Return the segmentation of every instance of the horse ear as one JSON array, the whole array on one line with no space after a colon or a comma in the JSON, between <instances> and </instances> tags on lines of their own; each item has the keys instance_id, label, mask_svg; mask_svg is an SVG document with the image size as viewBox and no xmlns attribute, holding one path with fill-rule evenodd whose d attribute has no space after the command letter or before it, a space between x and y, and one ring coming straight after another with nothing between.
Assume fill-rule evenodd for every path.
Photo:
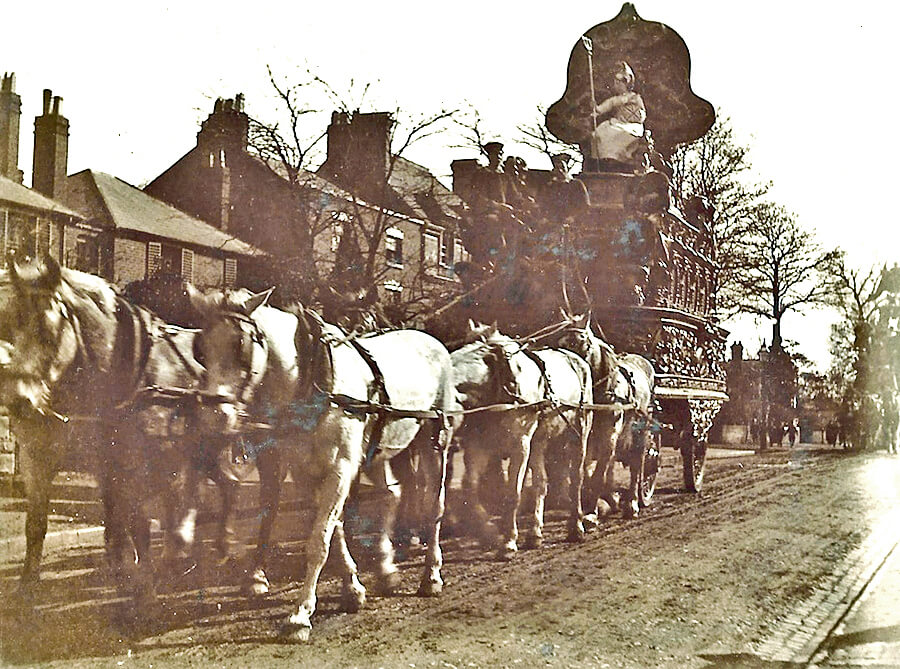
<instances>
[{"instance_id":1,"label":"horse ear","mask_svg":"<svg viewBox=\"0 0 900 669\"><path fill-rule=\"evenodd\" d=\"M23 276L20 268L14 257L10 256L8 260L11 279L14 286L19 289L24 288L26 283L30 283L35 287L51 291L59 287L61 280L61 270L58 262L49 255L45 255L42 259L41 265L37 267L32 263L27 276ZM37 275L32 273L37 268Z\"/></svg>"},{"instance_id":2,"label":"horse ear","mask_svg":"<svg viewBox=\"0 0 900 669\"><path fill-rule=\"evenodd\" d=\"M60 266L56 260L48 254L45 254L42 259L43 267L38 280L38 284L43 288L49 290L55 290L60 284L62 279Z\"/></svg>"},{"instance_id":3,"label":"horse ear","mask_svg":"<svg viewBox=\"0 0 900 669\"><path fill-rule=\"evenodd\" d=\"M207 318L213 305L209 298L190 283L186 282L184 286L185 291L192 309L203 319Z\"/></svg>"},{"instance_id":4,"label":"horse ear","mask_svg":"<svg viewBox=\"0 0 900 669\"><path fill-rule=\"evenodd\" d=\"M258 308L266 304L273 291L275 290L275 286L263 291L255 294L248 298L242 306L243 313L248 316L254 312Z\"/></svg>"}]
</instances>

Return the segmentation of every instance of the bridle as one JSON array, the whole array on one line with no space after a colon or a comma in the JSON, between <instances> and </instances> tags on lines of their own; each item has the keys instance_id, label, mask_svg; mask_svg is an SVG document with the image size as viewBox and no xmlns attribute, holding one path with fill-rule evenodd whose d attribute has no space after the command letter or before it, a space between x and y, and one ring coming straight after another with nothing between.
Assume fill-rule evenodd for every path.
<instances>
[{"instance_id":1,"label":"bridle","mask_svg":"<svg viewBox=\"0 0 900 669\"><path fill-rule=\"evenodd\" d=\"M224 310L218 315L233 326L238 334L238 348L236 361L240 372L240 383L232 396L218 396L218 403L234 403L240 414L245 412L254 392L263 378L268 362L268 342L257 322L251 317L239 311L233 310ZM199 362L206 367L198 352L194 352ZM202 332L198 336L198 340L205 336Z\"/></svg>"},{"instance_id":2,"label":"bridle","mask_svg":"<svg viewBox=\"0 0 900 669\"><path fill-rule=\"evenodd\" d=\"M40 322L39 331L33 335L53 342L47 347L55 353L46 358L40 370L33 372L23 372L11 369L7 366L0 366L0 379L7 381L37 382L42 385L49 391L49 382L57 373L60 378L66 371L73 366L77 369L88 365L78 365L79 357L87 357L88 353L83 338L79 321L62 298L57 289L43 288L24 285L14 285L13 290L21 296L25 292L37 293L49 296L50 300L49 308L40 313ZM61 321L60 325L52 335L51 340L44 315L52 308L57 309ZM68 331L74 339L74 354L70 360L65 361L63 342ZM35 410L42 415L63 418L63 416L52 409L49 400L44 407L34 406Z\"/></svg>"}]
</instances>

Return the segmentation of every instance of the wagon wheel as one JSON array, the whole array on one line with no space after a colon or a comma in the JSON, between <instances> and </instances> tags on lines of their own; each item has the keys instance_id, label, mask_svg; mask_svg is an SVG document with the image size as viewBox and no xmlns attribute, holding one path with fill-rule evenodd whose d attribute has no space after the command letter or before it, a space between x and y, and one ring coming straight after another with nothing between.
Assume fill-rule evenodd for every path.
<instances>
[{"instance_id":1,"label":"wagon wheel","mask_svg":"<svg viewBox=\"0 0 900 669\"><path fill-rule=\"evenodd\" d=\"M699 442L692 436L687 438L681 447L681 452L683 463L683 472L685 485L688 491L694 493L700 492L704 473L705 462L707 451L707 444L704 442Z\"/></svg>"},{"instance_id":2,"label":"wagon wheel","mask_svg":"<svg viewBox=\"0 0 900 669\"><path fill-rule=\"evenodd\" d=\"M641 467L640 475L637 494L638 502L641 507L648 507L655 491L657 477L661 462L660 458L661 438L658 434L648 440L648 445L642 454Z\"/></svg>"}]
</instances>

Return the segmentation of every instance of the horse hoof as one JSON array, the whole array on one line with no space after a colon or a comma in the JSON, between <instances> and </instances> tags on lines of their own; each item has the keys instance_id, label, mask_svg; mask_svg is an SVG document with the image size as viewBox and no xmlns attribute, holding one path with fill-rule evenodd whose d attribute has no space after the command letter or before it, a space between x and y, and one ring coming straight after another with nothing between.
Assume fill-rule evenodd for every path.
<instances>
[{"instance_id":1,"label":"horse hoof","mask_svg":"<svg viewBox=\"0 0 900 669\"><path fill-rule=\"evenodd\" d=\"M401 583L399 572L390 572L392 573L383 574L378 577L376 585L377 591L380 594L384 596L391 596L395 594Z\"/></svg>"},{"instance_id":2,"label":"horse hoof","mask_svg":"<svg viewBox=\"0 0 900 669\"><path fill-rule=\"evenodd\" d=\"M600 526L599 518L597 513L591 513L583 516L583 523L587 531L595 529Z\"/></svg>"},{"instance_id":3,"label":"horse hoof","mask_svg":"<svg viewBox=\"0 0 900 669\"><path fill-rule=\"evenodd\" d=\"M443 582L436 582L429 580L423 580L420 584L417 593L419 597L435 597L441 594L443 587Z\"/></svg>"},{"instance_id":4,"label":"horse hoof","mask_svg":"<svg viewBox=\"0 0 900 669\"><path fill-rule=\"evenodd\" d=\"M252 574L249 581L245 585L245 593L251 596L260 597L269 594L270 590L270 584L263 570L261 569L256 569Z\"/></svg>"},{"instance_id":5,"label":"horse hoof","mask_svg":"<svg viewBox=\"0 0 900 669\"><path fill-rule=\"evenodd\" d=\"M361 586L346 588L342 593L341 602L343 610L349 613L357 613L364 605L366 597L366 592L364 588Z\"/></svg>"},{"instance_id":6,"label":"horse hoof","mask_svg":"<svg viewBox=\"0 0 900 669\"><path fill-rule=\"evenodd\" d=\"M623 517L629 519L637 517L639 513L639 508L636 502L632 502L632 503L623 507Z\"/></svg>"},{"instance_id":7,"label":"horse hoof","mask_svg":"<svg viewBox=\"0 0 900 669\"><path fill-rule=\"evenodd\" d=\"M543 539L541 536L533 535L528 535L523 544L523 549L528 550L532 550L541 548L543 543Z\"/></svg>"},{"instance_id":8,"label":"horse hoof","mask_svg":"<svg viewBox=\"0 0 900 669\"><path fill-rule=\"evenodd\" d=\"M584 527L580 523L578 526L570 528L567 537L567 543L584 543L586 538Z\"/></svg>"},{"instance_id":9,"label":"horse hoof","mask_svg":"<svg viewBox=\"0 0 900 669\"><path fill-rule=\"evenodd\" d=\"M279 631L279 637L285 641L295 643L303 643L308 642L311 630L311 626L286 622L281 627Z\"/></svg>"},{"instance_id":10,"label":"horse hoof","mask_svg":"<svg viewBox=\"0 0 900 669\"><path fill-rule=\"evenodd\" d=\"M508 562L514 559L518 551L517 546L514 544L510 545L506 545L498 549L496 555L497 559L500 561Z\"/></svg>"}]
</instances>

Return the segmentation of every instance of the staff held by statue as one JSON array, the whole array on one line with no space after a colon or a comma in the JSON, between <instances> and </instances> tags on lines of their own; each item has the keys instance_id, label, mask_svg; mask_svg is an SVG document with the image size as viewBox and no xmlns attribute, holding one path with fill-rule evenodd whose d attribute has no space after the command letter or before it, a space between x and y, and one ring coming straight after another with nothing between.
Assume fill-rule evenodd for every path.
<instances>
[{"instance_id":1,"label":"staff held by statue","mask_svg":"<svg viewBox=\"0 0 900 669\"><path fill-rule=\"evenodd\" d=\"M597 105L595 93L595 88L593 71L592 52L592 40L586 36L582 36L581 41L587 53L588 58L591 99L591 112L593 127L592 132L597 130L597 113L596 109Z\"/></svg>"}]
</instances>

